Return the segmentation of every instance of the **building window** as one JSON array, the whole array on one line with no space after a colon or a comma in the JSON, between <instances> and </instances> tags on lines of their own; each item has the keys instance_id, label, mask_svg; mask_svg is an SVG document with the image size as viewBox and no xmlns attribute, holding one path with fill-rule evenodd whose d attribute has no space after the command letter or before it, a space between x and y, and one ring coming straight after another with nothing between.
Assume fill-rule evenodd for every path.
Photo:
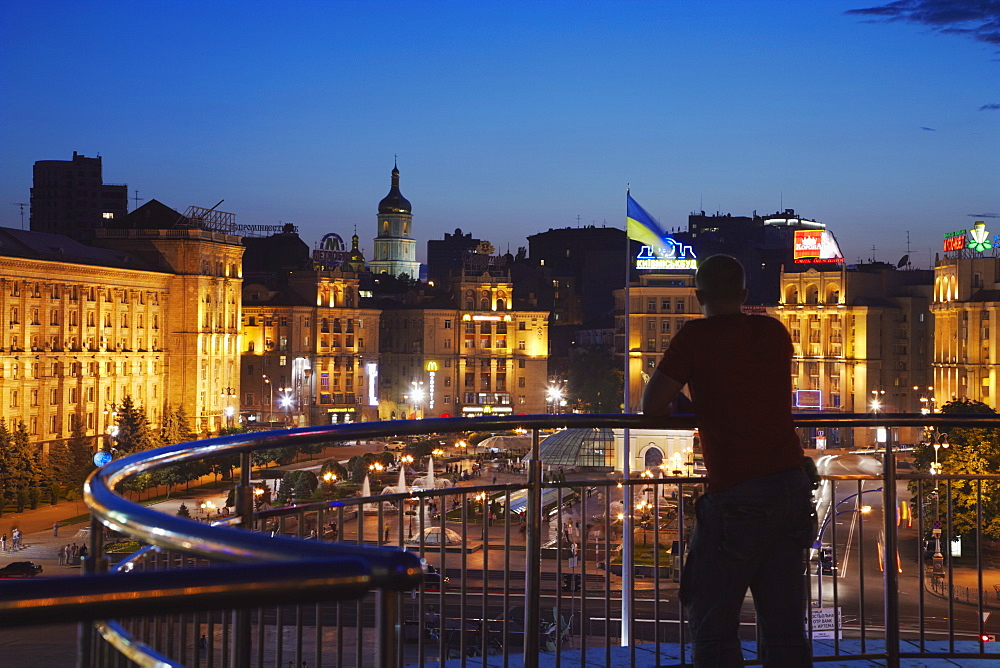
<instances>
[{"instance_id":1,"label":"building window","mask_svg":"<svg viewBox=\"0 0 1000 668\"><path fill-rule=\"evenodd\" d=\"M519 341L518 344L518 349L522 351L526 350L526 345L525 341Z\"/></svg>"},{"instance_id":2,"label":"building window","mask_svg":"<svg viewBox=\"0 0 1000 668\"><path fill-rule=\"evenodd\" d=\"M526 385L526 378L522 376L518 378L518 387L525 387Z\"/></svg>"},{"instance_id":3,"label":"building window","mask_svg":"<svg viewBox=\"0 0 1000 668\"><path fill-rule=\"evenodd\" d=\"M452 325L452 321L450 319L446 319L444 322L444 328L447 329L451 329Z\"/></svg>"},{"instance_id":4,"label":"building window","mask_svg":"<svg viewBox=\"0 0 1000 668\"><path fill-rule=\"evenodd\" d=\"M279 366L286 366L287 364L287 356L281 355L283 356L279 356Z\"/></svg>"},{"instance_id":5,"label":"building window","mask_svg":"<svg viewBox=\"0 0 1000 668\"><path fill-rule=\"evenodd\" d=\"M663 298L661 302L661 310L665 312L669 312L671 305L671 300L668 298Z\"/></svg>"}]
</instances>

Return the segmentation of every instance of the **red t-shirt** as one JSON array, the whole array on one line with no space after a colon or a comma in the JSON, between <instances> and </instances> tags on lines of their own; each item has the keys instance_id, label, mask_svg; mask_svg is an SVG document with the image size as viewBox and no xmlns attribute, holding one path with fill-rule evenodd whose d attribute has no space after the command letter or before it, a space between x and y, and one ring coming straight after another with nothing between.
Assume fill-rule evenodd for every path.
<instances>
[{"instance_id":1,"label":"red t-shirt","mask_svg":"<svg viewBox=\"0 0 1000 668\"><path fill-rule=\"evenodd\" d=\"M678 382L687 384L692 397L708 476L709 491L719 491L743 481L800 466L804 454L793 425L791 414L791 368L792 346L788 332L777 319L765 316L727 314L689 321L679 330L658 366L659 371Z\"/></svg>"}]
</instances>

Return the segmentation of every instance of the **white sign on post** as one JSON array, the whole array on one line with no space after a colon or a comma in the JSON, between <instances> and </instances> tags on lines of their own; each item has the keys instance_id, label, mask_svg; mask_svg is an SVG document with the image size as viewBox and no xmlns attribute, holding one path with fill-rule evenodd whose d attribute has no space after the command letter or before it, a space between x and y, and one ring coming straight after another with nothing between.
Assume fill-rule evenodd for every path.
<instances>
[{"instance_id":1,"label":"white sign on post","mask_svg":"<svg viewBox=\"0 0 1000 668\"><path fill-rule=\"evenodd\" d=\"M837 639L843 639L843 630L841 618L841 607L836 608L815 608L811 610L812 616L811 639L834 639L836 634ZM807 629L809 628L807 619Z\"/></svg>"}]
</instances>

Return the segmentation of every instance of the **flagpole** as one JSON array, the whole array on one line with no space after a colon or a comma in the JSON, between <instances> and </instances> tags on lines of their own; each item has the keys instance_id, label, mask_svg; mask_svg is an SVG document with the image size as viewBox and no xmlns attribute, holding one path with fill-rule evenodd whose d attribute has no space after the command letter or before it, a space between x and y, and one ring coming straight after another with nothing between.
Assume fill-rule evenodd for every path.
<instances>
[{"instance_id":1,"label":"flagpole","mask_svg":"<svg viewBox=\"0 0 1000 668\"><path fill-rule=\"evenodd\" d=\"M622 592L621 596L622 606L622 618L621 646L627 647L632 645L632 623L633 560L632 523L633 494L632 486L628 484L631 476L631 463L630 430L626 427L623 431L623 477L626 484L623 487L624 514L622 532ZM626 219L625 232L625 250L624 331L624 414L631 413L630 368L630 243L628 232L628 222ZM627 205L631 187L627 185Z\"/></svg>"}]
</instances>

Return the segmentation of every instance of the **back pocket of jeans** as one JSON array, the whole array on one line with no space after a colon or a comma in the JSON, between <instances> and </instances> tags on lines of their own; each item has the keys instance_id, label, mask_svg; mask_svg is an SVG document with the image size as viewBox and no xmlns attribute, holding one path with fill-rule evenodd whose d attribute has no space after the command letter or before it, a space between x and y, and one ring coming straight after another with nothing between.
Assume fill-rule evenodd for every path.
<instances>
[{"instance_id":1,"label":"back pocket of jeans","mask_svg":"<svg viewBox=\"0 0 1000 668\"><path fill-rule=\"evenodd\" d=\"M766 506L731 504L723 507L722 518L722 527L721 548L724 553L734 559L743 561L755 558L764 548L770 539L773 509Z\"/></svg>"}]
</instances>

